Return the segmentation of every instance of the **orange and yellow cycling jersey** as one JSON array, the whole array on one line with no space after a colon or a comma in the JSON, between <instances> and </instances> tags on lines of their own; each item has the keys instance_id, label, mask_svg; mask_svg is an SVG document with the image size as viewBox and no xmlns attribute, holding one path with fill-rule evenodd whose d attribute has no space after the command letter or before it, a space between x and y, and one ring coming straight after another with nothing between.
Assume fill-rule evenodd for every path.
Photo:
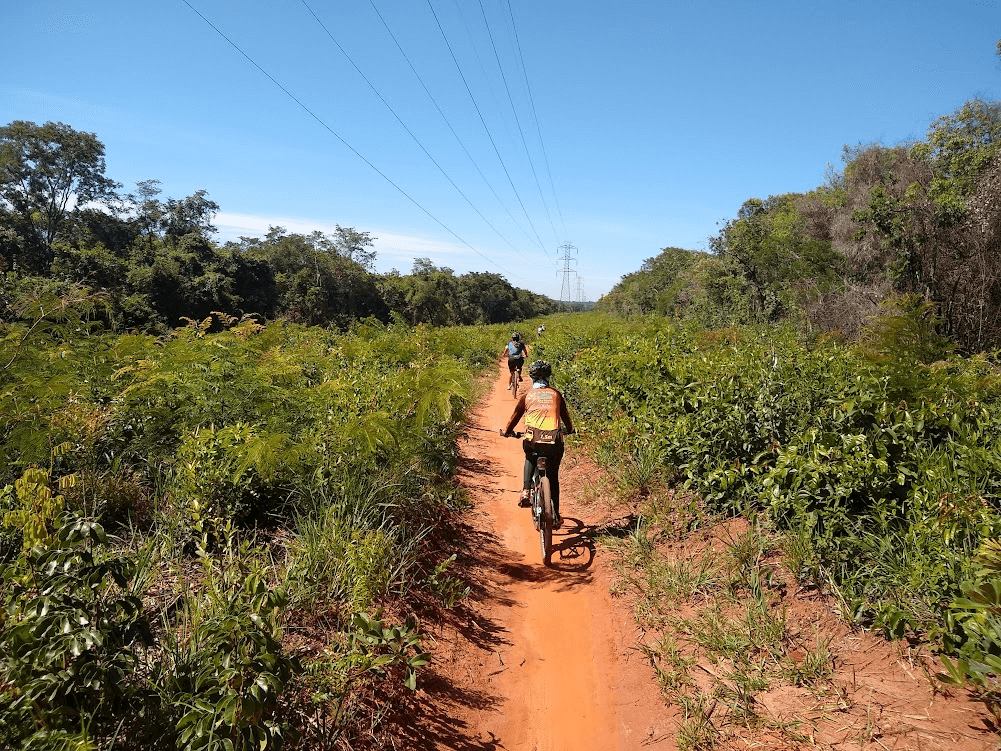
<instances>
[{"instance_id":1,"label":"orange and yellow cycling jersey","mask_svg":"<svg viewBox=\"0 0 1001 751\"><path fill-rule=\"evenodd\" d=\"M563 441L559 430L561 418L568 430L573 428L566 405L560 392L553 388L545 386L528 389L519 399L506 431L511 432L523 414L525 417L526 437L534 443L557 443Z\"/></svg>"}]
</instances>

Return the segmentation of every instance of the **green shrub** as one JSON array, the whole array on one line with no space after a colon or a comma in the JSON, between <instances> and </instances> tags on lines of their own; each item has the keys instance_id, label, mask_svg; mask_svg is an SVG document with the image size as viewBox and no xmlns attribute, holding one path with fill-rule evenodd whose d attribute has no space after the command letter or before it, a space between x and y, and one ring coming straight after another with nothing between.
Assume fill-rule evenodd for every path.
<instances>
[{"instance_id":1,"label":"green shrub","mask_svg":"<svg viewBox=\"0 0 1001 751\"><path fill-rule=\"evenodd\" d=\"M935 332L935 322L920 301L903 301L872 324L863 348L801 337L794 329L778 327L695 331L655 317L610 325L607 318L580 315L568 329L548 331L542 355L554 361L555 379L596 444L614 447L606 457L614 468L637 467L637 479L677 471L686 487L697 492L715 510L733 514L763 509L791 533L788 545L795 553L797 573L836 583L856 619L880 625L895 634L916 629L939 641L949 630L944 614L965 580L972 578L978 545L1001 534L1001 382L986 358L957 359Z\"/></svg>"},{"instance_id":2,"label":"green shrub","mask_svg":"<svg viewBox=\"0 0 1001 751\"><path fill-rule=\"evenodd\" d=\"M954 660L943 656L946 673L940 673L937 677L947 683L958 686L971 686L986 705L997 721L1001 721L1001 544L995 539L984 543L977 560L981 566L975 579L962 584L963 595L953 602L949 620L954 629L949 641L957 656Z\"/></svg>"},{"instance_id":3,"label":"green shrub","mask_svg":"<svg viewBox=\"0 0 1001 751\"><path fill-rule=\"evenodd\" d=\"M269 585L246 544L237 545L228 537L221 557L216 561L202 548L199 553L203 571L184 596L183 622L169 644L159 680L162 700L174 717L177 747L185 751L227 749L278 749L297 733L277 717L278 703L291 677L302 669L297 658L287 655L280 642L280 621L288 599Z\"/></svg>"},{"instance_id":4,"label":"green shrub","mask_svg":"<svg viewBox=\"0 0 1001 751\"><path fill-rule=\"evenodd\" d=\"M52 747L58 739L59 744L96 742L117 735L121 728L132 726L145 703L137 673L143 650L153 643L140 598L129 588L134 566L129 560L107 553L108 539L101 525L71 515L63 517L50 547L35 545L23 561L0 568L0 579L4 586L3 609L0 624L0 745L7 747Z\"/></svg>"}]
</instances>

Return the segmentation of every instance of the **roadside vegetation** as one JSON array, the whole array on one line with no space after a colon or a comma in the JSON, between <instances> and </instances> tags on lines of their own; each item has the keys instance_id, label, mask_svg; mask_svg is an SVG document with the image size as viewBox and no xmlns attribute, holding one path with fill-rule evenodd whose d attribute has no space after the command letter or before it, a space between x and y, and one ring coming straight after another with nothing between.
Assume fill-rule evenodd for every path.
<instances>
[{"instance_id":1,"label":"roadside vegetation","mask_svg":"<svg viewBox=\"0 0 1001 751\"><path fill-rule=\"evenodd\" d=\"M776 326L706 330L678 325L660 317L618 322L603 316L582 316L549 331L539 350L550 361L594 446L595 457L610 468L629 492L643 497L672 484L687 501L679 507L649 508L627 546L628 578L642 580L645 623L662 625L665 614L700 591L721 592L739 586L767 600L770 579L753 566L771 545L780 548L798 585L819 587L837 596L843 617L895 637L908 636L930 644L943 655L940 681L973 687L995 715L999 713L998 656L1001 651L1001 605L997 539L1001 530L1001 375L988 356L965 358L950 354L949 342L935 334L936 320L921 303L885 310L855 345ZM752 536L741 542L739 572L698 558L671 560L656 554L658 542L678 537L707 520L741 516L780 534L776 543ZM684 624L685 632L707 634L733 619L721 611ZM669 659L676 647L668 640L663 656L679 673L661 678L680 701L682 665ZM746 615L767 631L781 614L763 607ZM768 686L765 676L749 676L748 697Z\"/></svg>"},{"instance_id":2,"label":"roadside vegetation","mask_svg":"<svg viewBox=\"0 0 1001 751\"><path fill-rule=\"evenodd\" d=\"M278 748L297 738L305 748L330 748L377 731L381 716L405 703L420 670L431 659L420 643L422 603L453 604L465 590L450 572L444 547L450 515L465 503L451 481L458 457L455 442L476 374L495 357L501 330L414 328L368 321L344 333L286 323L261 324L216 315L163 336L106 333L86 318L87 306L39 298L28 308L47 312L29 324L7 325L0 343L3 383L0 395L0 549L3 608L0 618L0 746L7 748Z\"/></svg>"}]
</instances>

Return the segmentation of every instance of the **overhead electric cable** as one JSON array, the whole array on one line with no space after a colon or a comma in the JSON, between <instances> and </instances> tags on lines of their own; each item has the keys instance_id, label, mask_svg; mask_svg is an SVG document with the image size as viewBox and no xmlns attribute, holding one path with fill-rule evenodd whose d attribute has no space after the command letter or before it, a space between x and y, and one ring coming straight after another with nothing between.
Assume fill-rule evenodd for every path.
<instances>
[{"instance_id":1,"label":"overhead electric cable","mask_svg":"<svg viewBox=\"0 0 1001 751\"><path fill-rule=\"evenodd\" d=\"M540 245L555 267L555 263L549 255L529 215L506 166L473 95L452 48L430 0L426 0L429 6L462 80L497 156L502 166L510 184Z\"/></svg>"},{"instance_id":2,"label":"overhead electric cable","mask_svg":"<svg viewBox=\"0 0 1001 751\"><path fill-rule=\"evenodd\" d=\"M491 78L487 71L487 67L484 63L479 51L480 46L474 38L470 25L462 8L462 3L468 0L452 0L452 3L466 33L466 39L469 40L470 48L476 60L477 65L483 76L484 80L489 82ZM500 101L495 95L493 85L486 87L486 93L494 105L494 109L498 112L502 110ZM508 125L502 119L502 125Z\"/></svg>"},{"instance_id":3,"label":"overhead electric cable","mask_svg":"<svg viewBox=\"0 0 1001 751\"><path fill-rule=\"evenodd\" d=\"M524 281L528 281L509 272L466 241L426 209L336 132L272 76L192 5L188 0L181 0L185 4L213 29L218 34L279 88L308 114L352 152L404 196L434 221L462 243L490 263L513 277Z\"/></svg>"},{"instance_id":4,"label":"overhead electric cable","mask_svg":"<svg viewBox=\"0 0 1001 751\"><path fill-rule=\"evenodd\" d=\"M555 229L534 165L517 112L494 39L485 11L482 0L478 0L484 22L507 95L531 170L534 178L556 241L559 244L559 236Z\"/></svg>"},{"instance_id":5,"label":"overhead electric cable","mask_svg":"<svg viewBox=\"0 0 1001 751\"><path fill-rule=\"evenodd\" d=\"M452 125L409 58L373 0L369 0L371 5L422 87L453 135L476 170L515 225L531 242L531 238L526 231L515 218L487 178Z\"/></svg>"},{"instance_id":6,"label":"overhead electric cable","mask_svg":"<svg viewBox=\"0 0 1001 751\"><path fill-rule=\"evenodd\" d=\"M563 229L566 238L567 230L554 184L537 114L531 90L517 30L517 26L513 14L511 0L507 0L508 8L523 74L541 147L551 188Z\"/></svg>"},{"instance_id":7,"label":"overhead electric cable","mask_svg":"<svg viewBox=\"0 0 1001 751\"><path fill-rule=\"evenodd\" d=\"M492 230L517 253L528 260L527 256L520 252L480 211L457 185L428 151L422 143L411 130L353 60L306 2L305 0L300 0L335 45L377 96L446 179Z\"/></svg>"}]
</instances>

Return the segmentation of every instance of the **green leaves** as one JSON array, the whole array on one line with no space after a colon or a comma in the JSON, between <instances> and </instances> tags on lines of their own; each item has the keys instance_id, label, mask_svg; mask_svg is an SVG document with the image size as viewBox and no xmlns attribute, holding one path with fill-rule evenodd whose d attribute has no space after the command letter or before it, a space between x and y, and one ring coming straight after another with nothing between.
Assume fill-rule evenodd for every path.
<instances>
[{"instance_id":1,"label":"green leaves","mask_svg":"<svg viewBox=\"0 0 1001 751\"><path fill-rule=\"evenodd\" d=\"M139 598L128 590L134 567L128 560L106 554L108 539L101 525L70 515L63 518L55 536L55 547L36 546L21 565L9 565L0 570L5 592L3 616L0 620L0 672L6 679L0 687L0 738L18 738L30 744L47 732L83 733L87 727L94 736L113 726L115 701L129 701L138 691L134 675L142 650L152 644L152 635Z\"/></svg>"},{"instance_id":2,"label":"green leaves","mask_svg":"<svg viewBox=\"0 0 1001 751\"><path fill-rule=\"evenodd\" d=\"M997 720L1001 720L1001 546L995 538L984 542L980 549L977 560L981 567L977 572L977 578L963 583L963 596L957 597L952 604L948 620L954 631L947 640L958 654L959 658L941 657L947 672L936 674L939 680L954 686L971 686Z\"/></svg>"},{"instance_id":3,"label":"green leaves","mask_svg":"<svg viewBox=\"0 0 1001 751\"><path fill-rule=\"evenodd\" d=\"M353 646L369 656L369 660L366 669L378 672L387 671L393 668L405 671L404 685L411 690L416 690L416 675L418 670L431 662L431 654L420 651L420 647L416 622L409 616L404 625L387 627L382 621L365 613L357 613L351 618L354 630L351 634L351 641Z\"/></svg>"},{"instance_id":4,"label":"green leaves","mask_svg":"<svg viewBox=\"0 0 1001 751\"><path fill-rule=\"evenodd\" d=\"M288 597L269 585L261 569L248 560L246 545L234 547L231 541L218 562L203 553L202 562L207 575L185 601L190 633L167 654L174 653L164 697L168 704L185 710L175 723L179 748L186 751L228 749L277 749L297 734L276 717L278 703L292 677L303 670L298 659L286 653L279 640L279 619Z\"/></svg>"},{"instance_id":5,"label":"green leaves","mask_svg":"<svg viewBox=\"0 0 1001 751\"><path fill-rule=\"evenodd\" d=\"M487 330L436 331L366 322L347 334L286 324L244 325L221 315L165 337L101 334L81 326L46 318L26 339L20 329L10 338L0 392L0 428L8 461L0 463L0 560L14 560L0 588L6 610L0 614L0 673L16 678L0 686L0 747L20 748L37 731L107 745L118 728L106 722L113 714L135 745L155 736L186 749L275 748L295 737L287 724L296 716L301 665L282 643L287 613L321 613L330 626L331 680L318 711L341 732L348 720L337 712L354 706L353 688L386 679L416 689L418 673L431 659L419 644L416 623L384 624L351 642L355 627L344 614L375 609L389 597L406 598L413 587L428 588L447 605L464 596L465 585L429 560L431 533L463 499L448 479L456 466L455 440L472 392L472 374L495 358L505 333ZM122 485L134 504L122 514L59 521L64 508L84 508L99 514L111 507ZM120 541L104 531L123 522L130 533ZM247 530L259 523L267 532L251 547ZM134 556L121 551L135 540L143 548ZM153 523L158 538L141 543Z\"/></svg>"},{"instance_id":6,"label":"green leaves","mask_svg":"<svg viewBox=\"0 0 1001 751\"><path fill-rule=\"evenodd\" d=\"M768 328L693 332L656 319L620 324L611 330L596 319L575 318L576 331L552 331L544 353L567 384L564 394L602 443L612 447L606 454L618 472L633 464L628 458L652 457L669 471L676 467L686 484L714 508L731 514L764 507L795 537L801 572L833 579L856 617L899 634L909 627L935 636L951 629L945 609L974 570L977 545L1001 534L1001 448L995 438L1001 430L1001 404L997 376L986 375L980 360L951 359L923 327L926 310L917 305L901 337L887 328L881 352L899 353L886 357L833 343L803 340L790 329Z\"/></svg>"}]
</instances>

